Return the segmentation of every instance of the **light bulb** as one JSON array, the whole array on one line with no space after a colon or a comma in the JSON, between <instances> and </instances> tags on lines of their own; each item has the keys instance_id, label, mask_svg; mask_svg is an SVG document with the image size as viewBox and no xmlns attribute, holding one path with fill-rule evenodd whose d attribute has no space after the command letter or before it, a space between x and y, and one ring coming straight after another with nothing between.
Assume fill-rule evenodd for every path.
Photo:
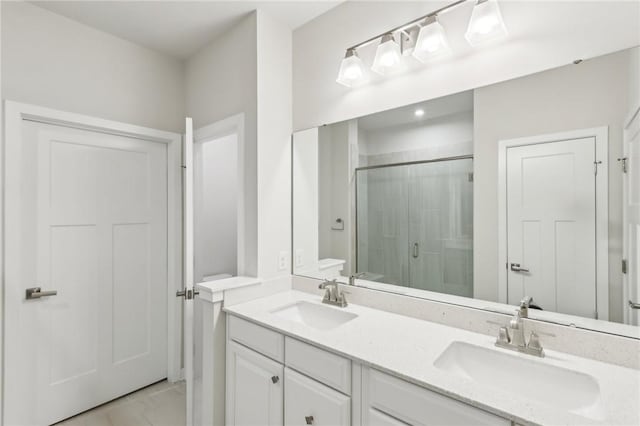
<instances>
[{"instance_id":1,"label":"light bulb","mask_svg":"<svg viewBox=\"0 0 640 426\"><path fill-rule=\"evenodd\" d=\"M507 33L498 4L496 0L478 0L473 9L465 37L470 45L474 46L506 36Z\"/></svg>"},{"instance_id":2,"label":"light bulb","mask_svg":"<svg viewBox=\"0 0 640 426\"><path fill-rule=\"evenodd\" d=\"M413 52L413 56L420 61L424 62L430 58L438 56L450 52L450 48L446 39L446 35L443 26L437 21L437 17L435 16L427 19L425 25L420 29Z\"/></svg>"},{"instance_id":3,"label":"light bulb","mask_svg":"<svg viewBox=\"0 0 640 426\"><path fill-rule=\"evenodd\" d=\"M373 71L382 75L385 75L399 64L401 60L401 53L400 46L395 41L392 34L387 34L382 37L380 45L377 48L376 53L372 67Z\"/></svg>"},{"instance_id":4,"label":"light bulb","mask_svg":"<svg viewBox=\"0 0 640 426\"><path fill-rule=\"evenodd\" d=\"M414 114L416 117L420 117L424 116L424 112L425 113L423 109L418 109L416 110L415 110Z\"/></svg>"},{"instance_id":5,"label":"light bulb","mask_svg":"<svg viewBox=\"0 0 640 426\"><path fill-rule=\"evenodd\" d=\"M351 87L364 79L364 66L355 49L350 49L346 51L345 57L342 61L338 75L337 82L347 87Z\"/></svg>"}]
</instances>

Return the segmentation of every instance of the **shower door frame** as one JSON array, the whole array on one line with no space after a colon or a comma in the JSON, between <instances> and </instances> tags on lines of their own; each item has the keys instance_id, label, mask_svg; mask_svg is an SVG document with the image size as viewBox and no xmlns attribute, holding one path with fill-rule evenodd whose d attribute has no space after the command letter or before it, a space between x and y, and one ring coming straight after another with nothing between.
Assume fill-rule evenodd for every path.
<instances>
[{"instance_id":1,"label":"shower door frame","mask_svg":"<svg viewBox=\"0 0 640 426\"><path fill-rule=\"evenodd\" d=\"M358 172L362 171L385 168L417 165L440 162L460 160L470 159L473 162L475 156L472 154L458 156L444 157L428 160L412 161L408 162L392 163L379 165L359 167L354 169L355 179L354 201L355 205L355 230L354 234L355 258L355 273L358 273L359 261L359 245L358 232L359 228L358 223Z\"/></svg>"}]
</instances>

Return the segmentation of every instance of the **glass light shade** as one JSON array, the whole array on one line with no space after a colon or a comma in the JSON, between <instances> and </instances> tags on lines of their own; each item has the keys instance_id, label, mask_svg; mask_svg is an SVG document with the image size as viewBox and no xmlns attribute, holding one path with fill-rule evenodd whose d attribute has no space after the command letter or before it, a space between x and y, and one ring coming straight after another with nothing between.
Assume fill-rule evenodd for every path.
<instances>
[{"instance_id":1,"label":"glass light shade","mask_svg":"<svg viewBox=\"0 0 640 426\"><path fill-rule=\"evenodd\" d=\"M354 50L348 50L344 58L341 63L338 76L336 80L339 84L350 87L364 79L364 66L362 61Z\"/></svg>"},{"instance_id":2,"label":"glass light shade","mask_svg":"<svg viewBox=\"0 0 640 426\"><path fill-rule=\"evenodd\" d=\"M503 21L499 6L496 0L481 0L474 6L465 37L470 45L474 46L503 37L507 35L507 31Z\"/></svg>"},{"instance_id":3,"label":"glass light shade","mask_svg":"<svg viewBox=\"0 0 640 426\"><path fill-rule=\"evenodd\" d=\"M443 26L436 20L432 20L420 29L413 52L413 56L420 61L424 62L431 58L439 56L451 52L446 38L446 34Z\"/></svg>"},{"instance_id":4,"label":"glass light shade","mask_svg":"<svg viewBox=\"0 0 640 426\"><path fill-rule=\"evenodd\" d=\"M388 34L382 37L381 44L377 47L376 53L372 67L373 71L379 74L384 75L400 64L401 58L401 49L394 39L392 35Z\"/></svg>"}]
</instances>

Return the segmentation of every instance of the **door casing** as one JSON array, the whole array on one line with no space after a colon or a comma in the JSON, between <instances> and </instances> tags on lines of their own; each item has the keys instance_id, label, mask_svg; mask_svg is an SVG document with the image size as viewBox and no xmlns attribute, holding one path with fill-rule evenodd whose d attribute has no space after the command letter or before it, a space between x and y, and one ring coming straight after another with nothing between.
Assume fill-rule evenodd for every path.
<instances>
[{"instance_id":1,"label":"door casing","mask_svg":"<svg viewBox=\"0 0 640 426\"><path fill-rule=\"evenodd\" d=\"M507 150L511 147L550 143L572 139L595 138L597 170L596 181L596 305L599 319L608 320L609 316L609 264L608 258L609 242L608 187L609 183L608 174L608 126L582 129L565 132L539 135L499 141L498 148L498 281L498 302L507 303L507 212Z\"/></svg>"},{"instance_id":2,"label":"door casing","mask_svg":"<svg viewBox=\"0 0 640 426\"><path fill-rule=\"evenodd\" d=\"M2 327L0 327L0 369L4 378L5 320L16 307L5 305L4 294L9 290L5 277L5 267L9 253L5 252L5 239L4 228L6 224L5 203L11 203L19 193L12 193L5 188L5 165L7 148L22 143L22 121L27 120L67 127L146 140L167 145L167 256L169 260L167 267L168 287L168 327L167 331L168 355L168 381L179 381L181 372L180 343L182 337L180 304L175 295L176 290L181 287L181 260L182 252L180 244L182 238L181 218L181 135L174 133L73 113L12 101L4 101L4 129L0 159L0 187L4 193L0 200L0 221L3 225L0 229L0 272L0 306L2 306ZM0 425L4 425L4 407L0 403ZM4 401L3 397L5 385L4 380L0 385L0 401Z\"/></svg>"}]
</instances>

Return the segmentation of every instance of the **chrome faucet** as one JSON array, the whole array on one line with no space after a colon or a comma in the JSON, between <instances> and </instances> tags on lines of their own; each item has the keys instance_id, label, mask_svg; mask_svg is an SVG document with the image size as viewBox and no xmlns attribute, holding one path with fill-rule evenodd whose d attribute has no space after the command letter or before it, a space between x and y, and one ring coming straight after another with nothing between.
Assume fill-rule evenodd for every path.
<instances>
[{"instance_id":1,"label":"chrome faucet","mask_svg":"<svg viewBox=\"0 0 640 426\"><path fill-rule=\"evenodd\" d=\"M325 294L322 300L322 304L323 303L329 304L341 307L347 307L347 302L344 293L340 291L337 281L334 279L330 281L326 280L319 285L319 289L325 289Z\"/></svg>"},{"instance_id":2,"label":"chrome faucet","mask_svg":"<svg viewBox=\"0 0 640 426\"><path fill-rule=\"evenodd\" d=\"M532 330L528 342L525 337L523 318L527 318L529 305L532 301L532 297L526 297L522 299L519 307L510 321L508 326L500 328L498 337L495 343L495 346L523 353L540 357L544 357L544 351L541 345L538 335Z\"/></svg>"},{"instance_id":3,"label":"chrome faucet","mask_svg":"<svg viewBox=\"0 0 640 426\"><path fill-rule=\"evenodd\" d=\"M359 273L353 274L349 276L348 284L351 286L355 286L355 280L364 276L365 276L366 273L365 272L361 272Z\"/></svg>"}]
</instances>

